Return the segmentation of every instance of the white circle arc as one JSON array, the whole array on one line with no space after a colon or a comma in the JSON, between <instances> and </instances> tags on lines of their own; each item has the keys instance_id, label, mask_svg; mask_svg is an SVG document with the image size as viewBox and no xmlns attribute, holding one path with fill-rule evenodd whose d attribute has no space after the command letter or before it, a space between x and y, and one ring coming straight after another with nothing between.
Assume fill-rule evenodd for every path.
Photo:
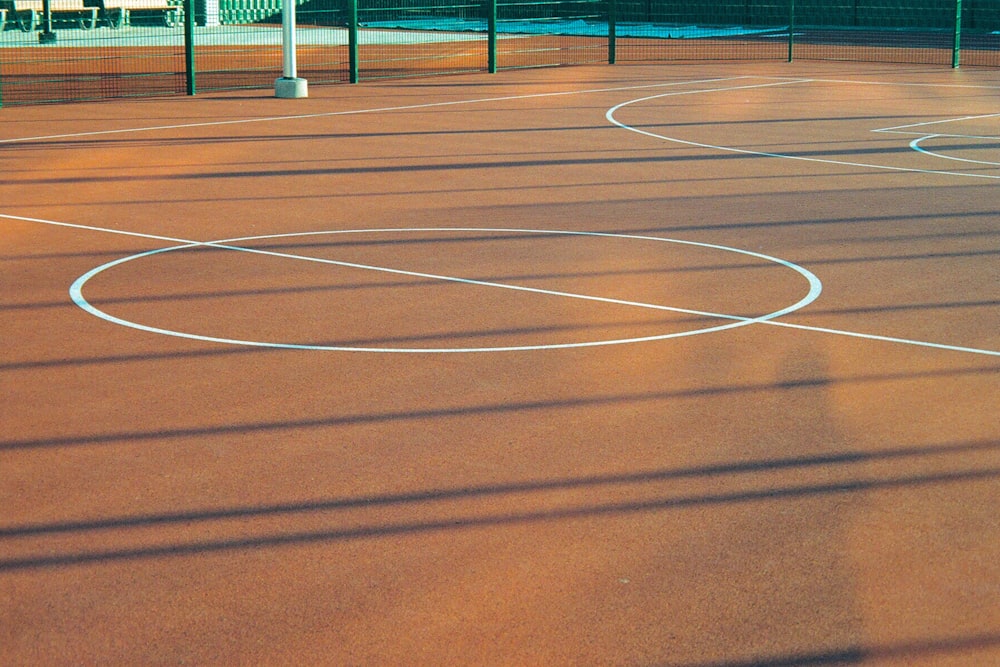
<instances>
[{"instance_id":1,"label":"white circle arc","mask_svg":"<svg viewBox=\"0 0 1000 667\"><path fill-rule=\"evenodd\" d=\"M912 140L909 145L912 149L929 156L955 161L976 164L992 166L1000 166L1000 162L992 161L977 160L966 158L962 158L946 154L928 149L921 146L922 142L929 139L935 139L942 135L928 135ZM992 137L966 137L977 139L995 139Z\"/></svg>"},{"instance_id":2,"label":"white circle arc","mask_svg":"<svg viewBox=\"0 0 1000 667\"><path fill-rule=\"evenodd\" d=\"M998 180L1000 175L996 174L965 172L915 168L862 162L857 162L783 153L754 150L687 140L641 129L627 124L617 119L616 115L618 111L628 106L635 105L668 97L677 93L663 93L625 101L612 107L606 112L605 117L608 122L617 127L638 134L661 140L684 145L751 156L776 158L826 164L899 172L976 178ZM936 157L947 158L947 156L937 154L918 148L918 141L910 144L913 149ZM970 160L961 160L957 158L949 158L966 162L978 162ZM979 162L979 164L996 164L987 162ZM713 90L696 92L717 92ZM754 87L766 87L763 85Z\"/></svg>"},{"instance_id":3,"label":"white circle arc","mask_svg":"<svg viewBox=\"0 0 1000 667\"><path fill-rule=\"evenodd\" d=\"M80 276L70 287L70 295L75 304L90 314L115 324L143 331L206 342L266 348L325 351L393 353L457 353L519 351L578 348L663 340L721 331L772 320L801 309L816 300L822 291L822 282L807 269L782 259L747 250L714 244L644 235L576 231L497 228L440 227L436 228L400 228L335 230L250 236L209 242L191 242L131 255L101 265ZM676 332L631 338L533 345L434 348L426 347L379 347L327 345L247 340L210 336L150 326L114 316L89 302L83 293L84 286L97 275L126 263L164 253L197 247L210 247L359 269L453 282L661 310L726 320L724 324ZM659 242L718 250L756 258L792 269L808 282L808 293L794 304L757 317L747 317L702 311L501 283L430 274L264 250L235 245L242 242L322 235L361 234L452 233L457 232L502 233L599 237Z\"/></svg>"}]
</instances>

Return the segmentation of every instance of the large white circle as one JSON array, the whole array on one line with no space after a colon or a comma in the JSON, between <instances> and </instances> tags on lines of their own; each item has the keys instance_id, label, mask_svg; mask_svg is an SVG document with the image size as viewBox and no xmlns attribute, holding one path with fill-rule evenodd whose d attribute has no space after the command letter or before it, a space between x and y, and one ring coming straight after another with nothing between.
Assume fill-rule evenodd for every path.
<instances>
[{"instance_id":1,"label":"large white circle","mask_svg":"<svg viewBox=\"0 0 1000 667\"><path fill-rule=\"evenodd\" d=\"M800 309L816 300L822 291L822 284L816 276L805 268L782 259L747 250L713 244L651 236L595 232L499 228L472 228L441 227L437 228L396 228L319 231L252 236L208 242L192 242L131 255L99 266L79 277L70 288L70 295L75 304L87 312L112 323L143 331L206 342L267 348L325 351L394 353L455 353L519 351L589 347L671 339L721 331L775 319ZM727 320L725 324L664 334L632 338L538 345L487 347L421 348L388 347L335 346L244 340L216 337L154 327L116 317L91 304L82 293L86 283L97 275L125 263L163 253L199 247L210 247L313 261L325 261L305 257L260 251L250 248L233 245L242 242L295 237L342 234L429 233L475 232L565 235L599 237L670 243L719 250L757 258L789 268L805 278L808 284L807 294L793 305L756 317L746 317L660 306L654 306L662 310L695 314ZM329 260L331 264L406 273L398 271ZM475 282L457 278L413 273L446 281ZM610 301L596 297L573 295L579 298Z\"/></svg>"}]
</instances>

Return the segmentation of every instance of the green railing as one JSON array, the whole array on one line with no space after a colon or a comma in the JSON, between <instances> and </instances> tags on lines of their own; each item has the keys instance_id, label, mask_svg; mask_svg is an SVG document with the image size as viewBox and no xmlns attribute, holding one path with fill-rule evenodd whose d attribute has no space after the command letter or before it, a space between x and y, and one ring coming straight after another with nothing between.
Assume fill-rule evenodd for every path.
<instances>
[{"instance_id":1,"label":"green railing","mask_svg":"<svg viewBox=\"0 0 1000 667\"><path fill-rule=\"evenodd\" d=\"M400 77L585 63L637 61L825 59L1000 67L1000 0L298 0L298 74L312 85ZM282 69L280 0L140 0L96 0L80 0L80 9L51 12L51 23L24 8L20 0L0 0L0 106L137 96L172 95L246 88L272 88Z\"/></svg>"}]
</instances>

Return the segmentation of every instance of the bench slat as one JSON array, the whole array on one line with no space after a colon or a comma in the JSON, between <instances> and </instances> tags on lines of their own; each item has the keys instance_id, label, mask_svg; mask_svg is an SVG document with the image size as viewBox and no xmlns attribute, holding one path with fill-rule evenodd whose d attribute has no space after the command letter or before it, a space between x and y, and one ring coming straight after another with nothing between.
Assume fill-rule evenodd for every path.
<instances>
[{"instance_id":1,"label":"bench slat","mask_svg":"<svg viewBox=\"0 0 1000 667\"><path fill-rule=\"evenodd\" d=\"M177 9L177 7L168 3L167 0L105 0L103 4L105 9L151 10L162 10L164 11Z\"/></svg>"},{"instance_id":2,"label":"bench slat","mask_svg":"<svg viewBox=\"0 0 1000 667\"><path fill-rule=\"evenodd\" d=\"M50 10L54 12L59 11L83 11L90 8L85 8L82 0L50 0ZM34 10L39 12L43 11L43 4L42 0L14 0L14 11L25 11Z\"/></svg>"}]
</instances>

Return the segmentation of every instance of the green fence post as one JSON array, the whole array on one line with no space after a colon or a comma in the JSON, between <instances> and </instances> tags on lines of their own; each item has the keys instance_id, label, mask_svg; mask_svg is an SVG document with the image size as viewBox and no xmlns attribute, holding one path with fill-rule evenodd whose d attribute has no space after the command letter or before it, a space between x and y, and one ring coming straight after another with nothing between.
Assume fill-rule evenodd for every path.
<instances>
[{"instance_id":1,"label":"green fence post","mask_svg":"<svg viewBox=\"0 0 1000 667\"><path fill-rule=\"evenodd\" d=\"M789 0L789 10L788 21L789 25L788 32L788 47L787 60L790 64L793 60L794 42L795 18L795 0Z\"/></svg>"},{"instance_id":2,"label":"green fence post","mask_svg":"<svg viewBox=\"0 0 1000 667\"><path fill-rule=\"evenodd\" d=\"M349 50L349 79L350 83L359 83L358 15L358 0L348 0L348 32L349 42L348 46Z\"/></svg>"},{"instance_id":3,"label":"green fence post","mask_svg":"<svg viewBox=\"0 0 1000 667\"><path fill-rule=\"evenodd\" d=\"M488 72L492 74L497 73L497 0L486 0L485 4L487 16L488 38Z\"/></svg>"},{"instance_id":4,"label":"green fence post","mask_svg":"<svg viewBox=\"0 0 1000 667\"><path fill-rule=\"evenodd\" d=\"M952 68L959 68L960 64L961 37L962 21L962 0L955 0L956 10L953 45L952 64Z\"/></svg>"},{"instance_id":5,"label":"green fence post","mask_svg":"<svg viewBox=\"0 0 1000 667\"><path fill-rule=\"evenodd\" d=\"M195 0L184 0L184 33L185 55L186 83L186 93L192 96L196 94L196 78L194 52Z\"/></svg>"},{"instance_id":6,"label":"green fence post","mask_svg":"<svg viewBox=\"0 0 1000 667\"><path fill-rule=\"evenodd\" d=\"M616 64L616 59L616 0L608 0L608 60L609 64Z\"/></svg>"}]
</instances>

